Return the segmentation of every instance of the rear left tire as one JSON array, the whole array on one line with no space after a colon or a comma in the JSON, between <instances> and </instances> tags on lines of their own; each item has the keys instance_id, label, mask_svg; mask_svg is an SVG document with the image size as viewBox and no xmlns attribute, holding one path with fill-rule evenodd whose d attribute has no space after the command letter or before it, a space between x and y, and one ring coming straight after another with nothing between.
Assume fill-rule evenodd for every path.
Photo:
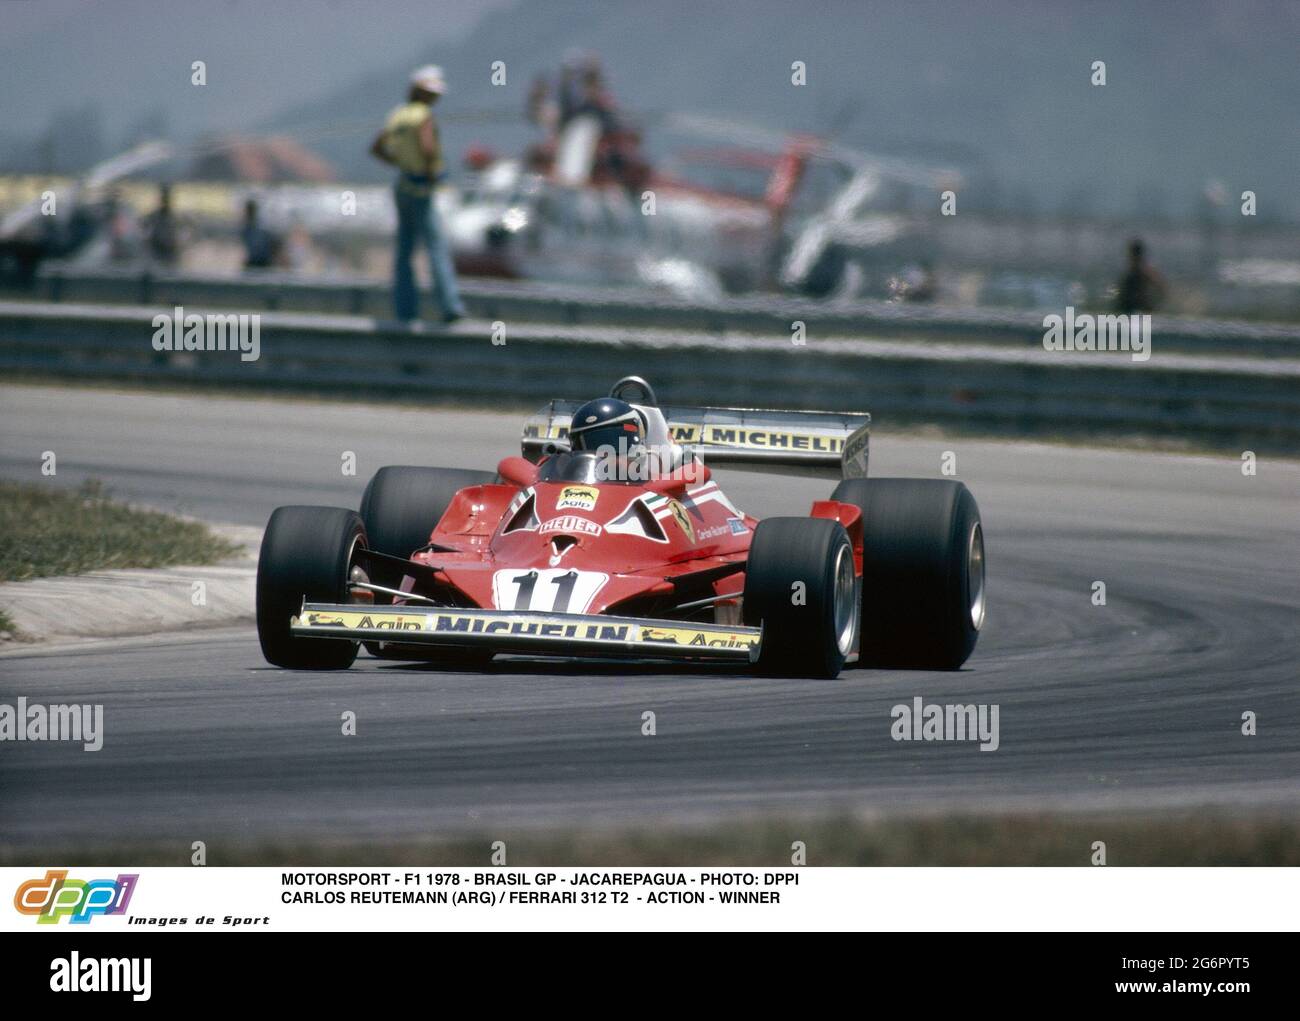
<instances>
[{"instance_id":1,"label":"rear left tire","mask_svg":"<svg viewBox=\"0 0 1300 1021\"><path fill-rule=\"evenodd\" d=\"M835 489L831 499L859 507L863 522L862 647L858 666L958 670L973 651L985 618L985 557L981 518L975 499L963 483L953 480L879 478L843 480Z\"/></svg>"},{"instance_id":2,"label":"rear left tire","mask_svg":"<svg viewBox=\"0 0 1300 1021\"><path fill-rule=\"evenodd\" d=\"M477 470L414 466L387 466L379 469L366 487L360 509L371 549L404 560L428 543L430 535L459 491L467 487L495 483L496 473ZM492 660L493 652L479 648L427 647L402 647L396 643L366 642L366 649L374 657L388 659L419 659L450 668L481 669ZM372 562L368 571L371 582L388 588L399 589L403 576L400 569ZM384 593L374 593L375 605L390 605L394 598Z\"/></svg>"},{"instance_id":3,"label":"rear left tire","mask_svg":"<svg viewBox=\"0 0 1300 1021\"><path fill-rule=\"evenodd\" d=\"M387 466L379 469L366 487L360 509L371 549L390 556L406 559L416 550L426 545L431 534L457 493L463 488L496 482L496 473L474 470L411 466ZM384 570L377 567L371 574L375 583L396 588L402 577L394 570Z\"/></svg>"}]
</instances>

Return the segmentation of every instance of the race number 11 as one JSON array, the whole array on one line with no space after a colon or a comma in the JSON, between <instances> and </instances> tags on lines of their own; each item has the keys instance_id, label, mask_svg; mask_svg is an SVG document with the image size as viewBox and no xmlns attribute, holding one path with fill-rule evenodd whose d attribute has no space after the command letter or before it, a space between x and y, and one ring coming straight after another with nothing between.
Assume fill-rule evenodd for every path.
<instances>
[{"instance_id":1,"label":"race number 11","mask_svg":"<svg viewBox=\"0 0 1300 1021\"><path fill-rule=\"evenodd\" d=\"M559 613L584 613L609 577L603 573L556 569L543 569L526 571L501 571L494 575L494 601L499 610L535 610Z\"/></svg>"}]
</instances>

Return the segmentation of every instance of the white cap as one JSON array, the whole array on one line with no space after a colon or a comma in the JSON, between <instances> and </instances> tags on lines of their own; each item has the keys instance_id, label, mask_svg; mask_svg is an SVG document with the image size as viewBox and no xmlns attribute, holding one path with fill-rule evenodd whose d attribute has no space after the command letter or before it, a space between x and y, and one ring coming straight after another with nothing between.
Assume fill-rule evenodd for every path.
<instances>
[{"instance_id":1,"label":"white cap","mask_svg":"<svg viewBox=\"0 0 1300 1021\"><path fill-rule=\"evenodd\" d=\"M412 73L410 81L411 85L428 92L440 95L444 93L446 85L442 67L435 65L425 65Z\"/></svg>"}]
</instances>

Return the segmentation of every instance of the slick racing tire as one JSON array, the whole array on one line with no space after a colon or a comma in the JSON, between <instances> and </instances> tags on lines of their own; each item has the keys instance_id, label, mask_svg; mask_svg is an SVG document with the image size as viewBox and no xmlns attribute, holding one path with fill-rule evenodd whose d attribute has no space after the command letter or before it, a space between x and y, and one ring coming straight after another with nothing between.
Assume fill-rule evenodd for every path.
<instances>
[{"instance_id":1,"label":"slick racing tire","mask_svg":"<svg viewBox=\"0 0 1300 1021\"><path fill-rule=\"evenodd\" d=\"M378 470L365 489L360 510L371 550L406 560L415 551L428 543L430 535L457 493L465 487L494 483L498 479L494 472L475 470L412 466L388 466ZM489 650L440 647L436 649L401 647L390 643L366 642L366 649L372 656L389 659L422 659L450 667L480 668L491 661L493 654ZM369 575L374 583L390 588L399 588L403 577L400 571L376 563L371 565ZM374 593L375 605L391 605L393 598L383 593Z\"/></svg>"},{"instance_id":2,"label":"slick racing tire","mask_svg":"<svg viewBox=\"0 0 1300 1021\"><path fill-rule=\"evenodd\" d=\"M366 546L366 535L360 515L347 509L305 506L285 506L273 511L261 544L256 585L256 615L260 645L266 659L274 665L292 669L327 670L348 668L357 656L358 643L337 639L295 637L289 630L290 618L298 615L304 601L339 604L349 602L348 581L357 548Z\"/></svg>"},{"instance_id":3,"label":"slick racing tire","mask_svg":"<svg viewBox=\"0 0 1300 1021\"><path fill-rule=\"evenodd\" d=\"M858 640L858 589L852 548L844 528L838 521L816 518L774 518L761 520L754 533L746 571L743 606L745 624L764 628L758 667L761 673L790 677L835 678Z\"/></svg>"},{"instance_id":4,"label":"slick racing tire","mask_svg":"<svg viewBox=\"0 0 1300 1021\"><path fill-rule=\"evenodd\" d=\"M458 491L466 487L496 482L496 473L474 470L408 466L388 466L378 470L365 489L360 509L369 543L369 548L383 554L404 559L428 543L430 535ZM375 565L371 573L374 583L396 589L402 579L400 572Z\"/></svg>"},{"instance_id":5,"label":"slick racing tire","mask_svg":"<svg viewBox=\"0 0 1300 1021\"><path fill-rule=\"evenodd\" d=\"M831 495L834 500L859 507L863 522L862 644L859 666L956 670L962 666L974 648L985 619L985 554L980 514L975 499L965 485L957 481L883 478L842 480Z\"/></svg>"}]
</instances>

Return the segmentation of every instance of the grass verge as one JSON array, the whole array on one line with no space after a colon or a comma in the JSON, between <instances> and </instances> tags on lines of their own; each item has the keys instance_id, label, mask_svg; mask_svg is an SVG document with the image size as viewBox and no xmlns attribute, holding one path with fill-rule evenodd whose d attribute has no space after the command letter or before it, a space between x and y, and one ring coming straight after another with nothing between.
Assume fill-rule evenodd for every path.
<instances>
[{"instance_id":1,"label":"grass verge","mask_svg":"<svg viewBox=\"0 0 1300 1021\"><path fill-rule=\"evenodd\" d=\"M212 533L205 525L156 511L139 509L114 501L98 481L90 480L76 490L58 489L51 486L0 481L0 581L20 581L40 577L62 576L115 568L151 568L180 564L203 565L217 562L238 553L238 547ZM6 619L0 614L0 630L5 630Z\"/></svg>"}]
</instances>

